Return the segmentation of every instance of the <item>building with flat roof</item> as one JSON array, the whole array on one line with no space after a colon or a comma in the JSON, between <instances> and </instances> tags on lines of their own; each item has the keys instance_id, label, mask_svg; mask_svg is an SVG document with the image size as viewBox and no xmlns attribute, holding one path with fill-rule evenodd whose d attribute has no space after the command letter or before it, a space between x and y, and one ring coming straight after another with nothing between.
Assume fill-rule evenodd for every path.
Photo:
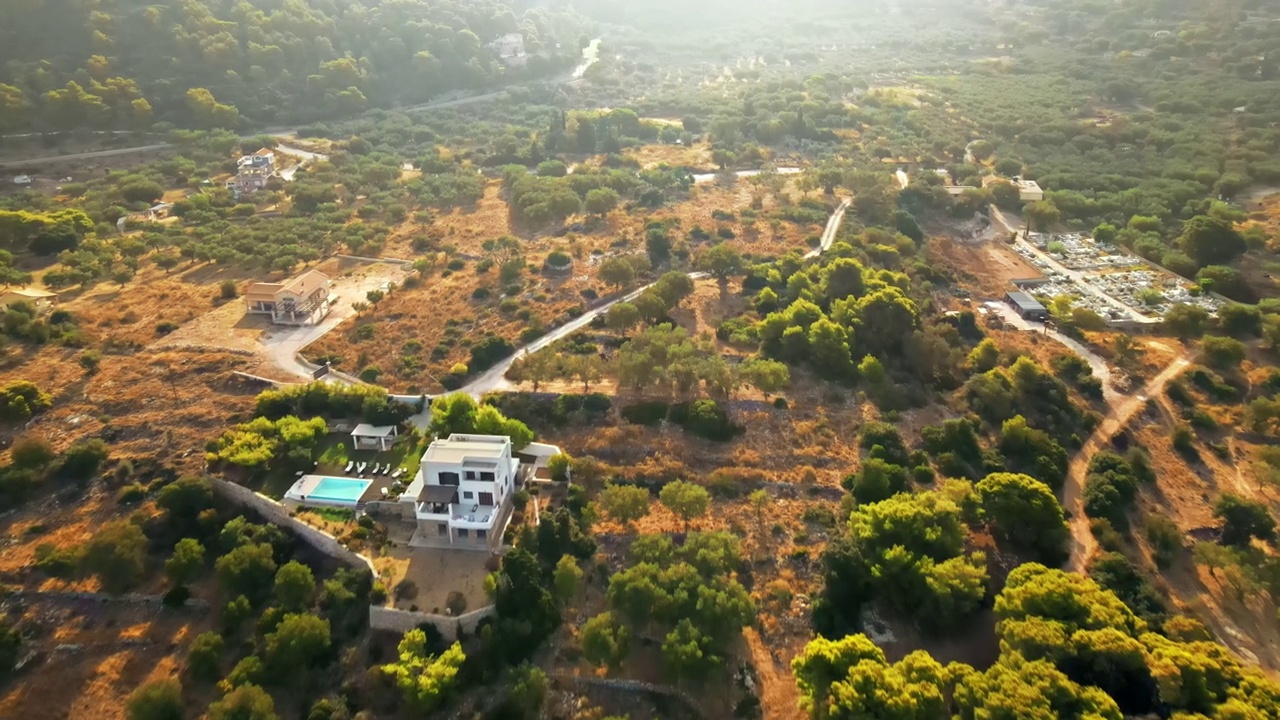
<instances>
[{"instance_id":1,"label":"building with flat roof","mask_svg":"<svg viewBox=\"0 0 1280 720\"><path fill-rule=\"evenodd\" d=\"M446 438L433 441L423 455L417 475L398 501L412 504L417 526L415 535L421 545L436 542L463 548L485 549L501 541L501 533L509 516L510 500L515 491L520 463L513 455L511 439L505 436L453 434Z\"/></svg>"},{"instance_id":2,"label":"building with flat roof","mask_svg":"<svg viewBox=\"0 0 1280 720\"><path fill-rule=\"evenodd\" d=\"M1049 316L1047 309L1038 301L1027 293L1020 290L1008 291L1005 298L1007 303L1025 319L1039 321L1047 320Z\"/></svg>"}]
</instances>

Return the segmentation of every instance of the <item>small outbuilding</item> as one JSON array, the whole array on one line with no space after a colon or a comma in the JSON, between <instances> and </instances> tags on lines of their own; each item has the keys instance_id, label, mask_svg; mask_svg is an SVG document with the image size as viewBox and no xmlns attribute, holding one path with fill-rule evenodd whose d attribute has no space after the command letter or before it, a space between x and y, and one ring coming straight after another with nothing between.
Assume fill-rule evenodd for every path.
<instances>
[{"instance_id":1,"label":"small outbuilding","mask_svg":"<svg viewBox=\"0 0 1280 720\"><path fill-rule=\"evenodd\" d=\"M18 303L24 303L33 307L38 311L44 311L51 308L56 298L56 293L36 288L24 287L7 289L0 293L0 307L6 307Z\"/></svg>"},{"instance_id":2,"label":"small outbuilding","mask_svg":"<svg viewBox=\"0 0 1280 720\"><path fill-rule=\"evenodd\" d=\"M396 426L377 426L361 423L354 428L351 433L355 450L365 450L376 449L382 451L388 450L394 444L399 431Z\"/></svg>"},{"instance_id":3,"label":"small outbuilding","mask_svg":"<svg viewBox=\"0 0 1280 720\"><path fill-rule=\"evenodd\" d=\"M1006 294L1006 302L1026 320L1042 321L1047 320L1049 316L1047 309L1042 304L1027 293L1020 290L1013 290Z\"/></svg>"}]
</instances>

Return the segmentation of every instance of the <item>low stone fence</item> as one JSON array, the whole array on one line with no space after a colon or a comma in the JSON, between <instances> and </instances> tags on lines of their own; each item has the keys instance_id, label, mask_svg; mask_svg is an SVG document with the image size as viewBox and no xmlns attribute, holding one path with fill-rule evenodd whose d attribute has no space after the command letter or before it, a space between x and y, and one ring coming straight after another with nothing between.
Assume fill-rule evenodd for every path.
<instances>
[{"instance_id":1,"label":"low stone fence","mask_svg":"<svg viewBox=\"0 0 1280 720\"><path fill-rule=\"evenodd\" d=\"M369 515L376 518L396 518L403 521L414 522L416 518L414 503L383 500L377 500L364 503L364 511Z\"/></svg>"},{"instance_id":2,"label":"low stone fence","mask_svg":"<svg viewBox=\"0 0 1280 720\"><path fill-rule=\"evenodd\" d=\"M211 477L210 482L215 494L233 503L250 508L265 519L284 527L310 546L324 554L355 569L368 571L376 575L372 562L366 557L356 553L341 545L335 537L328 533L313 527L290 515L289 510L279 502L225 479Z\"/></svg>"},{"instance_id":3,"label":"low stone fence","mask_svg":"<svg viewBox=\"0 0 1280 720\"><path fill-rule=\"evenodd\" d=\"M481 622L487 618L496 617L496 610L492 604L458 616L447 616L430 613L408 611L385 607L371 606L369 616L370 628L387 631L403 634L424 624L433 625L447 642L452 642L458 639L461 633L471 635L476 633Z\"/></svg>"},{"instance_id":4,"label":"low stone fence","mask_svg":"<svg viewBox=\"0 0 1280 720\"><path fill-rule=\"evenodd\" d=\"M637 694L668 698L686 706L687 710L698 717L707 717L700 705L687 694L673 687L633 680L574 675L562 672L554 676L555 682L560 686L581 692L593 689L610 691L622 694Z\"/></svg>"}]
</instances>

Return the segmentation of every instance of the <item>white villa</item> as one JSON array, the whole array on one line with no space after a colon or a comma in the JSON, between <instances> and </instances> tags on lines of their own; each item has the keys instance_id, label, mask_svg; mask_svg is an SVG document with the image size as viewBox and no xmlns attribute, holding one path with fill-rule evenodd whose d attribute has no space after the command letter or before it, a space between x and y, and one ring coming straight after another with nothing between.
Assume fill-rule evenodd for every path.
<instances>
[{"instance_id":1,"label":"white villa","mask_svg":"<svg viewBox=\"0 0 1280 720\"><path fill-rule=\"evenodd\" d=\"M514 491L521 462L513 456L511 438L504 436L454 434L447 438L433 441L424 454L417 474L398 502L412 505L417 527L413 544L438 544L485 549L501 542L501 534L510 515L510 500Z\"/></svg>"}]
</instances>

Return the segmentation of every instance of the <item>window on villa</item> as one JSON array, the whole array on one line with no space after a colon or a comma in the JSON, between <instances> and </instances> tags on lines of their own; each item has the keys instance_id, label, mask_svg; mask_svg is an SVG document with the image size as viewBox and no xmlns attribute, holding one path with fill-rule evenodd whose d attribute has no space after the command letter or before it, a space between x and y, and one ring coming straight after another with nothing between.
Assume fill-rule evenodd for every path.
<instances>
[{"instance_id":1,"label":"window on villa","mask_svg":"<svg viewBox=\"0 0 1280 720\"><path fill-rule=\"evenodd\" d=\"M439 475L439 481L441 485L454 486L459 486L460 482L459 476L457 473L449 472L441 472Z\"/></svg>"},{"instance_id":2,"label":"window on villa","mask_svg":"<svg viewBox=\"0 0 1280 720\"><path fill-rule=\"evenodd\" d=\"M482 540L486 538L487 534L485 530L476 530L476 538Z\"/></svg>"},{"instance_id":3,"label":"window on villa","mask_svg":"<svg viewBox=\"0 0 1280 720\"><path fill-rule=\"evenodd\" d=\"M460 528L458 531L458 538L466 538L470 535L468 529L464 528Z\"/></svg>"},{"instance_id":4,"label":"window on villa","mask_svg":"<svg viewBox=\"0 0 1280 720\"><path fill-rule=\"evenodd\" d=\"M481 472L480 477L481 481L488 482L495 482L495 474L491 472Z\"/></svg>"},{"instance_id":5,"label":"window on villa","mask_svg":"<svg viewBox=\"0 0 1280 720\"><path fill-rule=\"evenodd\" d=\"M473 492L469 491L463 491L462 495L463 499L468 500L473 499Z\"/></svg>"},{"instance_id":6,"label":"window on villa","mask_svg":"<svg viewBox=\"0 0 1280 720\"><path fill-rule=\"evenodd\" d=\"M476 478L476 473L473 471L466 471L465 476L466 480L470 481L474 481Z\"/></svg>"},{"instance_id":7,"label":"window on villa","mask_svg":"<svg viewBox=\"0 0 1280 720\"><path fill-rule=\"evenodd\" d=\"M447 535L447 524L443 523L438 523L437 526L439 536L443 536Z\"/></svg>"}]
</instances>

